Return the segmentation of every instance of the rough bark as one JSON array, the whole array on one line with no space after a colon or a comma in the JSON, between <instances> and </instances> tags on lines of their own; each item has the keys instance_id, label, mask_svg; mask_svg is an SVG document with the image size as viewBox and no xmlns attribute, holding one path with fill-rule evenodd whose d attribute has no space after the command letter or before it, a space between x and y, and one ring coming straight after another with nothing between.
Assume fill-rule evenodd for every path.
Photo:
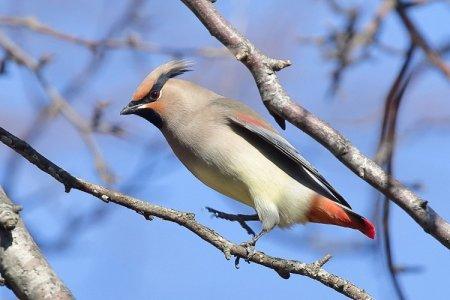
<instances>
[{"instance_id":1,"label":"rough bark","mask_svg":"<svg viewBox=\"0 0 450 300\"><path fill-rule=\"evenodd\" d=\"M71 292L57 276L41 253L18 215L19 207L14 205L8 198L0 186L0 272L3 278L5 285L12 290L19 299L73 299Z\"/></svg>"}]
</instances>

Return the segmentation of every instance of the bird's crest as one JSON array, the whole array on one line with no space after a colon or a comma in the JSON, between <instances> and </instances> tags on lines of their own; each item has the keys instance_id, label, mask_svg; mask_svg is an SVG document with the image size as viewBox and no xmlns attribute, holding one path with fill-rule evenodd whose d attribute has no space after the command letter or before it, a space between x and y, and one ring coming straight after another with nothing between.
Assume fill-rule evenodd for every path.
<instances>
[{"instance_id":1,"label":"bird's crest","mask_svg":"<svg viewBox=\"0 0 450 300\"><path fill-rule=\"evenodd\" d=\"M158 67L149 74L146 77L138 87L135 92L132 98L133 101L139 101L145 98L149 93L154 91L159 92L167 81L171 78L173 78L191 70L193 63L189 61L185 60L174 60L166 63Z\"/></svg>"}]
</instances>

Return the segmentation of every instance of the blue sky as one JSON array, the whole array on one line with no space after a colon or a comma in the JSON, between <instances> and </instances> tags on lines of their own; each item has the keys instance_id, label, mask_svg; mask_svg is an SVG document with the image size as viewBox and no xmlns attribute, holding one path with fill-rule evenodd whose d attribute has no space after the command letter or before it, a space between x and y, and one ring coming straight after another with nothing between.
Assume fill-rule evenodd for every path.
<instances>
[{"instance_id":1,"label":"blue sky","mask_svg":"<svg viewBox=\"0 0 450 300\"><path fill-rule=\"evenodd\" d=\"M296 276L284 281L274 272L257 265L242 263L239 270L219 252L185 229L160 220L149 222L132 211L105 203L76 191L67 194L49 176L22 162L10 197L24 206L23 217L36 239L45 245L62 235L71 243L61 252L44 247L47 259L79 299L119 299L128 298L151 299L208 298L227 299L270 299L276 297L335 299L344 297L308 278ZM293 65L279 73L282 82L291 97L339 130L367 155L372 156L375 150L384 97L402 62L402 58L377 52L373 59L349 70L336 97L329 97L327 92L332 64L325 60L319 48L298 43L298 37L324 34L331 25L340 22L321 1L255 1L219 1L217 6L221 13L268 55L292 60ZM128 101L135 87L150 70L168 60L168 56L117 50L109 53L105 63L74 100L74 107L86 118L90 118L93 104L103 99L111 102L104 115L107 121L120 124L131 134L125 139L97 135L103 155L118 177L118 189L138 167L143 169L136 183L141 187L129 194L154 203L196 214L198 220L236 243L249 239L238 225L210 218L204 207L209 206L226 211L244 213L251 211L201 184L176 160L158 130L140 118L119 116L119 111ZM425 187L417 192L430 202L431 206L445 218L450 219L450 207L446 198L450 191L449 179L450 127L448 122L435 124L425 120L450 118L448 83L437 71L428 71L419 78L407 92L399 120L399 142L395 159L395 176L407 184L419 182ZM383 262L383 257L370 249L373 243L358 232L320 225L306 225L287 230L275 230L258 242L258 249L269 254L310 262L330 252L334 257L324 268L347 279L366 289L374 298L389 299L394 297ZM421 266L422 272L401 275L400 280L409 299L444 299L450 263L447 250L425 232L395 204L392 211L392 235L395 261L400 265ZM36 17L56 29L86 38L99 39L107 27L124 8L124 2L79 0L62 4L55 0L35 1L3 1L0 5L0 14ZM143 27L125 28L117 37L138 30L144 39L162 45L176 47L217 47L221 46L180 1L148 1L140 10ZM285 135L321 172L350 203L355 210L370 217L374 201L374 190L345 167L315 141L289 124ZM253 79L244 66L232 59L216 59L192 58L196 61L195 71L183 76L221 94L242 100L272 121L261 102ZM32 75L22 68L9 64L7 74L0 77L0 98L4 107L0 112L0 125L21 136L35 113L31 100L47 101ZM93 169L91 157L78 135L64 119L58 118L32 146L76 176L101 183ZM59 89L90 60L91 52L49 37L0 27L11 37L36 57L46 53L53 53L53 61L45 70L45 76ZM425 9L417 9L412 15L428 38L437 46L447 40L449 11L438 4ZM399 48L407 47L406 35L394 14L388 17L381 37L384 42ZM97 221L78 232L67 231L65 225L70 218L85 216L98 209ZM12 151L0 146L0 179L10 173L4 166ZM369 18L379 1L348 1L365 5L363 25ZM5 287L0 292L2 298L12 298L11 293ZM348 245L349 250L333 247L334 243Z\"/></svg>"}]
</instances>

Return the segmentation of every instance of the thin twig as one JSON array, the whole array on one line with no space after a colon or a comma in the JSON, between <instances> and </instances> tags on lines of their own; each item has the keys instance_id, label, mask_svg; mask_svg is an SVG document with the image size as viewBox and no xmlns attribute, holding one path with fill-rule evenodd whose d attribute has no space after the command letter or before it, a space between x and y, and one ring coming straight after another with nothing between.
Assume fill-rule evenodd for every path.
<instances>
[{"instance_id":1,"label":"thin twig","mask_svg":"<svg viewBox=\"0 0 450 300\"><path fill-rule=\"evenodd\" d=\"M407 8L403 5L401 1L397 0L396 3L396 11L404 25L407 30L411 40L414 43L423 50L431 63L435 65L442 74L450 81L450 67L447 65L438 52L433 49L414 23L410 18L407 13Z\"/></svg>"},{"instance_id":2,"label":"thin twig","mask_svg":"<svg viewBox=\"0 0 450 300\"><path fill-rule=\"evenodd\" d=\"M384 20L395 7L395 0L383 0L378 7L369 21L359 31L357 27L359 22L362 18L362 9L357 6L346 8L341 7L337 1L326 1L333 12L344 17L345 22L341 29L333 27L328 34L324 36L308 38L299 38L300 42L327 46L325 52L327 57L335 61L336 65L332 72L332 77L330 91L333 95L338 90L342 80L343 75L350 67L362 62L371 57L369 49L374 46L386 51L392 52L392 47L384 44L378 39Z\"/></svg>"},{"instance_id":3,"label":"thin twig","mask_svg":"<svg viewBox=\"0 0 450 300\"><path fill-rule=\"evenodd\" d=\"M107 53L106 48L99 45L94 53L79 73L75 74L62 90L61 95L65 98L68 103L72 103L78 94L83 90L87 88L92 81L93 76L99 72L106 61ZM45 130L45 126L51 121L55 119L62 112L52 102L41 109L36 115L25 132L24 138L29 142L38 139ZM131 24L135 22L137 13L146 1L140 0L129 0L127 6L123 11L118 18L113 21L108 27L105 34L101 40L107 40L125 29ZM7 164L8 174L3 181L5 189L12 185L16 178L15 173L17 169L17 156L12 155Z\"/></svg>"},{"instance_id":4,"label":"thin twig","mask_svg":"<svg viewBox=\"0 0 450 300\"><path fill-rule=\"evenodd\" d=\"M178 58L185 57L193 57L220 58L229 57L229 53L222 48L202 47L204 48L184 48L163 46L142 40L138 35L132 34L122 39L113 38L97 40L86 39L59 31L43 23L34 17L0 16L0 25L4 25L16 27L21 27L45 35L51 36L57 39L73 44L87 48L95 53L100 48L105 48L111 50L127 49L154 54L163 54Z\"/></svg>"},{"instance_id":5,"label":"thin twig","mask_svg":"<svg viewBox=\"0 0 450 300\"><path fill-rule=\"evenodd\" d=\"M114 182L114 176L105 161L95 140L92 135L93 131L88 121L79 115L55 87L46 79L41 71L42 65L5 35L0 30L0 46L20 65L22 65L29 69L35 76L39 83L51 102L50 107L53 108L52 112L56 111L60 112L65 118L77 131L91 153L94 160L95 167L98 173L103 180L108 183Z\"/></svg>"}]
</instances>

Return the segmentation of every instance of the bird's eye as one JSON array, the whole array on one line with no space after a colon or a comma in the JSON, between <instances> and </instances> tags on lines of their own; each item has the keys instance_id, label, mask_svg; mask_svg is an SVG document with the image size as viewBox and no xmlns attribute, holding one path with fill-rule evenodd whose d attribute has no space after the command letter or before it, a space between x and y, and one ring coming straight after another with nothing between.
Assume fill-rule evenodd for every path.
<instances>
[{"instance_id":1,"label":"bird's eye","mask_svg":"<svg viewBox=\"0 0 450 300\"><path fill-rule=\"evenodd\" d=\"M158 91L151 91L150 94L150 98L153 100L155 100L159 98L160 92Z\"/></svg>"}]
</instances>

